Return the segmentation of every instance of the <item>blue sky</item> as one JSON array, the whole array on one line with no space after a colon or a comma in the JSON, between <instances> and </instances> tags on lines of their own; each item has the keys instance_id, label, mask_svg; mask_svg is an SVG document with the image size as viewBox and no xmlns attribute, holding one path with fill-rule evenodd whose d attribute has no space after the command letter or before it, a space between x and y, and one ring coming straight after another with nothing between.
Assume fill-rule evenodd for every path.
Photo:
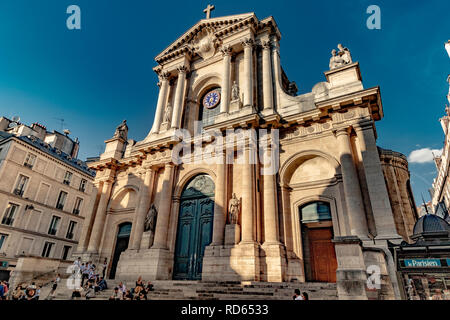
<instances>
[{"instance_id":1,"label":"blue sky","mask_svg":"<svg viewBox=\"0 0 450 320\"><path fill-rule=\"evenodd\" d=\"M40 122L50 129L61 129L59 118L65 119L64 128L68 128L81 142L80 158L98 155L103 148L103 141L111 137L116 126L124 119L128 120L130 137L136 140L144 139L151 127L158 93L157 78L151 68L155 66L154 57L185 31L203 17L207 1L176 1L112 0L1 0L0 5L0 115L19 115L24 123ZM316 82L324 81L323 71L327 70L331 51L339 42L350 48L354 60L359 61L365 88L380 85L385 114L385 118L377 123L378 145L410 155L412 151L425 148L442 149L444 137L438 119L443 116L448 88L446 79L450 71L450 60L442 45L450 38L450 2L441 0L421 1L366 1L360 0L323 1L215 0L213 17L250 12L255 12L260 19L273 15L282 33L281 50L282 65L290 79L297 82L300 93L309 92ZM410 163L411 181L417 203L423 194L428 201L428 190L436 173L433 162L423 163ZM82 15L81 30L74 31L66 29L67 7L72 4L79 5ZM374 3L381 8L381 30L368 30L366 8Z\"/></svg>"}]
</instances>

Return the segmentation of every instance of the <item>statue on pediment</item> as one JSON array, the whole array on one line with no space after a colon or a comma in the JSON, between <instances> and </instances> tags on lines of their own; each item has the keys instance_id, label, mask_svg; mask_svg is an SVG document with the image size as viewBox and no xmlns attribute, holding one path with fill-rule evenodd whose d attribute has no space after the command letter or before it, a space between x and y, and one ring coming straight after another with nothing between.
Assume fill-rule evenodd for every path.
<instances>
[{"instance_id":1,"label":"statue on pediment","mask_svg":"<svg viewBox=\"0 0 450 320\"><path fill-rule=\"evenodd\" d=\"M113 137L114 138L121 138L125 140L127 140L128 128L126 121L127 120L123 120L123 122L116 128L115 133Z\"/></svg>"},{"instance_id":2,"label":"statue on pediment","mask_svg":"<svg viewBox=\"0 0 450 320\"><path fill-rule=\"evenodd\" d=\"M240 212L240 201L237 197L235 193L233 193L233 195L231 199L230 198L229 211L229 224L238 224Z\"/></svg>"},{"instance_id":3,"label":"statue on pediment","mask_svg":"<svg viewBox=\"0 0 450 320\"><path fill-rule=\"evenodd\" d=\"M345 65L345 62L343 58L337 54L337 50L333 49L331 53L332 55L331 59L330 57L330 62L329 66L330 70L336 69Z\"/></svg>"},{"instance_id":4,"label":"statue on pediment","mask_svg":"<svg viewBox=\"0 0 450 320\"><path fill-rule=\"evenodd\" d=\"M349 49L345 47L344 48L342 44L338 44L339 53L334 48L332 51L332 57L331 57L329 66L330 70L336 69L345 65L353 63L352 57Z\"/></svg>"},{"instance_id":5,"label":"statue on pediment","mask_svg":"<svg viewBox=\"0 0 450 320\"><path fill-rule=\"evenodd\" d=\"M348 48L342 46L342 44L338 44L339 53L338 53L341 58L343 59L345 64L350 64L353 62L352 59L350 51Z\"/></svg>"}]
</instances>

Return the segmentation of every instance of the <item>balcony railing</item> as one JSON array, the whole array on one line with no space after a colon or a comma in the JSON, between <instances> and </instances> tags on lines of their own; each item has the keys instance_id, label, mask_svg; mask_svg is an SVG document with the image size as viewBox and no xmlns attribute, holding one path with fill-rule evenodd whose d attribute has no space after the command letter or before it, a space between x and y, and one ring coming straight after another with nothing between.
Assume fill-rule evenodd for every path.
<instances>
[{"instance_id":1,"label":"balcony railing","mask_svg":"<svg viewBox=\"0 0 450 320\"><path fill-rule=\"evenodd\" d=\"M15 189L13 193L18 196L22 197L24 192L24 190L20 189Z\"/></svg>"},{"instance_id":2,"label":"balcony railing","mask_svg":"<svg viewBox=\"0 0 450 320\"><path fill-rule=\"evenodd\" d=\"M63 210L64 206L64 204L57 203L59 204L56 205L56 209Z\"/></svg>"},{"instance_id":3,"label":"balcony railing","mask_svg":"<svg viewBox=\"0 0 450 320\"><path fill-rule=\"evenodd\" d=\"M79 191L84 192L85 192L85 188L86 190L85 186L80 186L79 189Z\"/></svg>"},{"instance_id":4,"label":"balcony railing","mask_svg":"<svg viewBox=\"0 0 450 320\"><path fill-rule=\"evenodd\" d=\"M73 209L73 214L78 215L80 214L80 210L78 209Z\"/></svg>"},{"instance_id":5,"label":"balcony railing","mask_svg":"<svg viewBox=\"0 0 450 320\"><path fill-rule=\"evenodd\" d=\"M70 185L70 180L64 180L63 183L64 184L66 185Z\"/></svg>"},{"instance_id":6,"label":"balcony railing","mask_svg":"<svg viewBox=\"0 0 450 320\"><path fill-rule=\"evenodd\" d=\"M68 233L66 236L67 239L72 240L74 235L73 233Z\"/></svg>"},{"instance_id":7,"label":"balcony railing","mask_svg":"<svg viewBox=\"0 0 450 320\"><path fill-rule=\"evenodd\" d=\"M48 234L51 235L56 235L57 231L56 229L51 228L50 230L49 228Z\"/></svg>"}]
</instances>

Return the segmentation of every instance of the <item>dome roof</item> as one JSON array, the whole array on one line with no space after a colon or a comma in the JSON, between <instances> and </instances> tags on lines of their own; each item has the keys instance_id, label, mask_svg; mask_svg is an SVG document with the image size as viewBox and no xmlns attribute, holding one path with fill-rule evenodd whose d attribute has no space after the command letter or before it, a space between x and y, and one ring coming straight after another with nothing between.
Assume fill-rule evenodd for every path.
<instances>
[{"instance_id":1,"label":"dome roof","mask_svg":"<svg viewBox=\"0 0 450 320\"><path fill-rule=\"evenodd\" d=\"M431 236L434 234L439 235L450 234L450 226L445 220L438 216L433 214L427 214L419 219L416 223L414 227L414 233L413 238L426 235Z\"/></svg>"}]
</instances>

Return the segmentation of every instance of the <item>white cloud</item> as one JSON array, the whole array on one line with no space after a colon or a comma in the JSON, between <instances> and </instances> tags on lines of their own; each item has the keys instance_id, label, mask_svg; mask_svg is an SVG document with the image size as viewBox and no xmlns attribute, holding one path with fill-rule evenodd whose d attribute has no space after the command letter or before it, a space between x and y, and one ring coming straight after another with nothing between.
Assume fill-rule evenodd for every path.
<instances>
[{"instance_id":1,"label":"white cloud","mask_svg":"<svg viewBox=\"0 0 450 320\"><path fill-rule=\"evenodd\" d=\"M408 161L411 163L426 163L433 162L433 153L435 156L439 156L442 154L443 150L432 149L428 148L425 148L421 149L412 151L409 157L408 156Z\"/></svg>"}]
</instances>

